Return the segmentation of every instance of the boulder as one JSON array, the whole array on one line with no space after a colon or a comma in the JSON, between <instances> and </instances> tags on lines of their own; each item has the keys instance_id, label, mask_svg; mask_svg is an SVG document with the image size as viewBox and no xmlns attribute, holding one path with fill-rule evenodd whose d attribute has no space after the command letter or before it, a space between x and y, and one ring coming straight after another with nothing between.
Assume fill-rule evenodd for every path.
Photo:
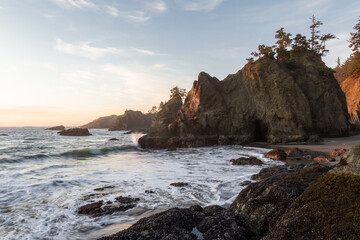
<instances>
[{"instance_id":1,"label":"boulder","mask_svg":"<svg viewBox=\"0 0 360 240\"><path fill-rule=\"evenodd\" d=\"M285 212L279 219L268 235L264 240L285 240L292 239L296 240L319 239L359 239L360 233L360 201L360 176L345 174L331 174L329 173L319 179L309 187L289 206Z\"/></svg>"},{"instance_id":2,"label":"boulder","mask_svg":"<svg viewBox=\"0 0 360 240\"><path fill-rule=\"evenodd\" d=\"M77 128L73 128L65 130L59 132L60 135L65 136L87 136L91 135L88 130L89 129Z\"/></svg>"},{"instance_id":3,"label":"boulder","mask_svg":"<svg viewBox=\"0 0 360 240\"><path fill-rule=\"evenodd\" d=\"M231 159L230 162L232 162L232 165L262 165L263 163L262 161L255 157L247 157L249 158L243 157L241 157L237 159Z\"/></svg>"},{"instance_id":4,"label":"boulder","mask_svg":"<svg viewBox=\"0 0 360 240\"><path fill-rule=\"evenodd\" d=\"M82 126L81 127L81 128L94 129L106 129L110 128L115 125L116 121L117 121L118 117L117 115L110 115L112 116L108 116L97 118L99 119L93 120L93 121Z\"/></svg>"},{"instance_id":5,"label":"boulder","mask_svg":"<svg viewBox=\"0 0 360 240\"><path fill-rule=\"evenodd\" d=\"M177 182L169 184L172 186L179 187L184 187L190 185L188 183L182 182Z\"/></svg>"},{"instance_id":6,"label":"boulder","mask_svg":"<svg viewBox=\"0 0 360 240\"><path fill-rule=\"evenodd\" d=\"M0 136L10 136L7 134L0 134Z\"/></svg>"},{"instance_id":7,"label":"boulder","mask_svg":"<svg viewBox=\"0 0 360 240\"><path fill-rule=\"evenodd\" d=\"M57 126L44 129L47 130L54 130L61 131L65 130L65 127L63 125L59 125L61 126Z\"/></svg>"},{"instance_id":8,"label":"boulder","mask_svg":"<svg viewBox=\"0 0 360 240\"><path fill-rule=\"evenodd\" d=\"M275 160L283 161L287 159L287 155L286 152L280 149L274 149L270 151L264 155L265 157Z\"/></svg>"},{"instance_id":9,"label":"boulder","mask_svg":"<svg viewBox=\"0 0 360 240\"><path fill-rule=\"evenodd\" d=\"M251 228L256 234L257 237L254 239L259 239L267 233L270 228L271 230L278 220L292 202L303 193L308 186L320 177L327 173L330 168L316 164L297 170L287 170L283 167L279 167L280 171L274 171L259 182L251 184L244 189L230 206L229 211L237 215L249 220Z\"/></svg>"},{"instance_id":10,"label":"boulder","mask_svg":"<svg viewBox=\"0 0 360 240\"><path fill-rule=\"evenodd\" d=\"M360 144L357 144L352 147L349 151L344 153L341 158L339 164L330 172L337 174L347 174L360 175Z\"/></svg>"},{"instance_id":11,"label":"boulder","mask_svg":"<svg viewBox=\"0 0 360 240\"><path fill-rule=\"evenodd\" d=\"M330 157L333 158L340 156L346 152L347 151L349 150L346 149L332 149L330 152Z\"/></svg>"},{"instance_id":12,"label":"boulder","mask_svg":"<svg viewBox=\"0 0 360 240\"><path fill-rule=\"evenodd\" d=\"M321 155L319 156L314 158L315 161L320 163L323 162L321 163L332 162L336 160L333 158L328 157Z\"/></svg>"},{"instance_id":13,"label":"boulder","mask_svg":"<svg viewBox=\"0 0 360 240\"><path fill-rule=\"evenodd\" d=\"M292 148L286 151L286 153L288 158L295 158L304 157L305 153L304 151L298 148Z\"/></svg>"},{"instance_id":14,"label":"boulder","mask_svg":"<svg viewBox=\"0 0 360 240\"><path fill-rule=\"evenodd\" d=\"M214 239L231 239L246 240L250 239L253 235L249 228L246 219L239 217L225 211L225 209L219 206L211 206L203 208L199 206L194 206L185 209L173 208L161 213L155 214L149 217L143 218L129 228L110 236L101 238L101 240L126 240L130 239L145 240L171 240L190 240L203 239L207 240Z\"/></svg>"},{"instance_id":15,"label":"boulder","mask_svg":"<svg viewBox=\"0 0 360 240\"><path fill-rule=\"evenodd\" d=\"M124 114L120 116L118 116L116 120L114 125L109 128L110 131L125 130L129 130L146 129L151 127L152 120L153 118L153 114L144 114L140 111L126 110Z\"/></svg>"},{"instance_id":16,"label":"boulder","mask_svg":"<svg viewBox=\"0 0 360 240\"><path fill-rule=\"evenodd\" d=\"M269 57L264 57L254 62L248 64L241 70L235 74L230 75L221 81L203 72L199 74L197 82L195 81L174 121L168 125L163 126L161 131L151 133L138 142L144 148L168 148L172 146L179 147L184 147L200 145L205 146L213 144L240 144L252 141L264 141L274 143L281 143L311 140L314 135L325 137L347 136L349 126L347 108L345 96L333 75L323 73L327 68L319 56L309 51L292 53L296 67L289 69L285 63ZM160 137L161 143L154 144Z\"/></svg>"}]
</instances>

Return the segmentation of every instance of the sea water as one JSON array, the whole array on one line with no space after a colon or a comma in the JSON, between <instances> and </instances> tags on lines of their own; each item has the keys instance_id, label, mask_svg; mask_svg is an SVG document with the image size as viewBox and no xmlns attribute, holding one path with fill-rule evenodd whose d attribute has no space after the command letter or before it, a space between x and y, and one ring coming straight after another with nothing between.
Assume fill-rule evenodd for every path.
<instances>
[{"instance_id":1,"label":"sea water","mask_svg":"<svg viewBox=\"0 0 360 240\"><path fill-rule=\"evenodd\" d=\"M200 148L178 149L174 151L141 149L136 142L141 135L133 134L126 134L122 131L111 132L106 130L96 129L90 130L91 136L80 137L60 136L57 132L36 128L0 128L0 135L5 133L9 136L0 136L0 239L93 239L105 234L116 232L119 224L128 225L152 212L162 211L174 207L187 207L197 204L203 206L215 204L227 207L244 187L242 183L265 167L281 164L263 157L267 149L236 146L217 146ZM116 212L111 215L96 217L76 214L80 206L99 200L112 201L119 196L125 196L141 198L136 207L124 212ZM264 161L264 166L231 166L230 158L254 156ZM175 182L185 182L190 185L183 187L176 187L169 185ZM96 193L92 198L86 196ZM109 141L115 137L117 141Z\"/></svg>"}]
</instances>

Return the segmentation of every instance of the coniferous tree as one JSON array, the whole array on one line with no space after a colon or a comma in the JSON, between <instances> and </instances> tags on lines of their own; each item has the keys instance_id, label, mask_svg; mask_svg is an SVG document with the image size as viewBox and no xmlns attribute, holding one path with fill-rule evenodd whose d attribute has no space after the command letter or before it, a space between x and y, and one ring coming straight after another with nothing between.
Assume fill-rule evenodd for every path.
<instances>
[{"instance_id":1,"label":"coniferous tree","mask_svg":"<svg viewBox=\"0 0 360 240\"><path fill-rule=\"evenodd\" d=\"M305 36L301 35L302 34L297 34L293 39L292 50L295 51L304 51L309 49L309 43Z\"/></svg>"},{"instance_id":2,"label":"coniferous tree","mask_svg":"<svg viewBox=\"0 0 360 240\"><path fill-rule=\"evenodd\" d=\"M355 32L354 33L350 33L351 35L351 37L349 41L350 43L349 47L351 48L354 53L358 53L360 50L360 18L359 16L358 22L354 27Z\"/></svg>"},{"instance_id":3,"label":"coniferous tree","mask_svg":"<svg viewBox=\"0 0 360 240\"><path fill-rule=\"evenodd\" d=\"M275 49L277 56L278 59L284 58L288 58L289 56L289 52L286 48L290 47L292 42L291 35L290 33L286 33L284 30L284 28L280 28L277 32L276 30L275 38L278 39L276 43L277 45L277 47Z\"/></svg>"}]
</instances>

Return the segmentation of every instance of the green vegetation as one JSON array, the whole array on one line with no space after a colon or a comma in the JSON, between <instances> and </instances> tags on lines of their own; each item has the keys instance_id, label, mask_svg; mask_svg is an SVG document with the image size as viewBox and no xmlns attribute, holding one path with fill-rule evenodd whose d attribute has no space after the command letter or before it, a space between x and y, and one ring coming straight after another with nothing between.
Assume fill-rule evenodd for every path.
<instances>
[{"instance_id":1,"label":"green vegetation","mask_svg":"<svg viewBox=\"0 0 360 240\"><path fill-rule=\"evenodd\" d=\"M186 89L178 88L180 87L176 86L170 90L171 96L170 94L170 99L179 97L183 100L185 99L186 95L187 94Z\"/></svg>"},{"instance_id":2,"label":"green vegetation","mask_svg":"<svg viewBox=\"0 0 360 240\"><path fill-rule=\"evenodd\" d=\"M332 39L337 38L332 34L324 34L320 35L320 31L317 29L324 24L320 21L316 20L314 14L311 19L312 23L309 27L310 29L311 37L308 39L304 36L300 34L296 34L295 38L291 38L292 34L290 33L286 33L283 27L276 31L275 37L277 40L275 45L271 46L267 46L263 44L258 46L258 51L250 53L253 57L246 59L250 62L254 62L254 58L260 58L264 56L274 58L281 60L291 59L291 51L297 52L304 51L311 51L321 56L325 56L329 51L326 47L326 42ZM290 68L296 66L292 63L290 63Z\"/></svg>"},{"instance_id":3,"label":"green vegetation","mask_svg":"<svg viewBox=\"0 0 360 240\"><path fill-rule=\"evenodd\" d=\"M292 230L289 237L296 236L311 237L311 239L358 239L360 232L360 176L345 174L339 175L331 174L327 174L308 187L304 193L289 207L295 209L290 213L288 213L292 220L287 224L287 228Z\"/></svg>"},{"instance_id":4,"label":"green vegetation","mask_svg":"<svg viewBox=\"0 0 360 240\"><path fill-rule=\"evenodd\" d=\"M358 22L354 27L355 32L351 33L351 37L349 41L350 42L349 47L351 48L353 52L351 56L341 65L340 63L340 59L338 59L338 64L335 68L334 70L336 71L335 76L339 83L341 83L347 78L355 74L360 74L360 22L360 16Z\"/></svg>"}]
</instances>

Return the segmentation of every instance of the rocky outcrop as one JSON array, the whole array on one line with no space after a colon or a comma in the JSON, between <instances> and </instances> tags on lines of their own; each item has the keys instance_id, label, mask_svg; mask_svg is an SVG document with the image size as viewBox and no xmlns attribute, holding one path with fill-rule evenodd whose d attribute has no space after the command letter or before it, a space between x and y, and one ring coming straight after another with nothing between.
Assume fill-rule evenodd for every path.
<instances>
[{"instance_id":1,"label":"rocky outcrop","mask_svg":"<svg viewBox=\"0 0 360 240\"><path fill-rule=\"evenodd\" d=\"M263 236L276 224L278 220L292 202L303 193L308 186L320 177L328 172L329 168L316 164L296 171L283 169L280 171L271 171L267 173L269 175L263 176L263 181L251 184L239 194L235 201L234 201L228 210L244 218L249 220L251 227L256 234L257 238L255 239L259 239ZM272 172L275 175L271 175Z\"/></svg>"},{"instance_id":2,"label":"rocky outcrop","mask_svg":"<svg viewBox=\"0 0 360 240\"><path fill-rule=\"evenodd\" d=\"M61 131L65 130L65 127L63 125L59 125L61 126L57 126L44 129L47 130L54 130Z\"/></svg>"},{"instance_id":3,"label":"rocky outcrop","mask_svg":"<svg viewBox=\"0 0 360 240\"><path fill-rule=\"evenodd\" d=\"M265 154L263 155L267 158L271 158L269 159L283 161L287 159L287 154L284 150L278 149L274 149Z\"/></svg>"},{"instance_id":4,"label":"rocky outcrop","mask_svg":"<svg viewBox=\"0 0 360 240\"><path fill-rule=\"evenodd\" d=\"M110 128L114 126L118 117L117 115L110 115L112 116L101 117L93 121L82 126L81 127L81 128L85 128L92 129L92 128L97 129L106 129Z\"/></svg>"},{"instance_id":5,"label":"rocky outcrop","mask_svg":"<svg viewBox=\"0 0 360 240\"><path fill-rule=\"evenodd\" d=\"M231 159L230 162L232 162L232 165L262 165L263 163L262 161L255 157L241 157L237 159Z\"/></svg>"},{"instance_id":6,"label":"rocky outcrop","mask_svg":"<svg viewBox=\"0 0 360 240\"><path fill-rule=\"evenodd\" d=\"M110 131L123 130L130 130L147 129L151 127L153 116L152 114L143 114L143 113L139 111L127 110L124 114L118 117L114 125L110 128L109 129Z\"/></svg>"},{"instance_id":7,"label":"rocky outcrop","mask_svg":"<svg viewBox=\"0 0 360 240\"><path fill-rule=\"evenodd\" d=\"M103 240L127 240L131 239L142 240L191 240L202 239L206 240L221 239L229 239L246 240L250 239L254 234L250 231L246 220L233 214L229 213L223 208L219 206L211 206L203 208L199 206L193 206L186 209L173 208L161 213L155 214L149 217L143 218L129 228L111 236L100 238Z\"/></svg>"},{"instance_id":8,"label":"rocky outcrop","mask_svg":"<svg viewBox=\"0 0 360 240\"><path fill-rule=\"evenodd\" d=\"M167 128L168 125L172 123L175 119L179 110L180 110L183 104L182 101L181 97L177 96L178 97L175 96L168 101L163 105L161 109L155 116L152 123L152 131L160 131Z\"/></svg>"},{"instance_id":9,"label":"rocky outcrop","mask_svg":"<svg viewBox=\"0 0 360 240\"><path fill-rule=\"evenodd\" d=\"M309 51L293 53L293 58L296 65L290 68L286 62L264 57L252 63L247 64L244 68L235 74L230 75L222 81L205 73L201 73L186 98L184 105L178 113L175 121L168 125L161 134L150 134L138 142L143 147L167 148L171 146L178 147L219 144L239 144L251 141L265 141L275 143L297 141L306 141L314 138L314 135L327 136L344 136L348 134L348 116L345 96L333 75L328 69L319 56Z\"/></svg>"},{"instance_id":10,"label":"rocky outcrop","mask_svg":"<svg viewBox=\"0 0 360 240\"><path fill-rule=\"evenodd\" d=\"M87 136L91 135L88 130L89 129L77 128L73 128L65 130L58 132L58 133L63 136Z\"/></svg>"},{"instance_id":11,"label":"rocky outcrop","mask_svg":"<svg viewBox=\"0 0 360 240\"><path fill-rule=\"evenodd\" d=\"M355 123L360 123L360 73L359 73L346 78L346 80L341 83L341 87L345 94L347 103L348 110L350 118L350 122Z\"/></svg>"}]
</instances>

